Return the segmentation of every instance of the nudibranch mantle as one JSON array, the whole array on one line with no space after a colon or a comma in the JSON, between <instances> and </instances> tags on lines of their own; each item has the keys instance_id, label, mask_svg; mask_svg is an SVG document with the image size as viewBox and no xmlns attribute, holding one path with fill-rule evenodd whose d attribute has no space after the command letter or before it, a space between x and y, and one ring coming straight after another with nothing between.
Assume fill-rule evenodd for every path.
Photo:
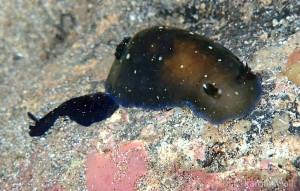
<instances>
[{"instance_id":1,"label":"nudibranch mantle","mask_svg":"<svg viewBox=\"0 0 300 191\"><path fill-rule=\"evenodd\" d=\"M248 66L245 62L241 62L234 54L224 47L201 35L177 28L164 26L156 26L140 31L131 38L124 38L123 42L117 47L115 55L116 58L112 66L106 82L106 90L110 97L122 106L129 107L140 107L148 109L160 109L168 107L187 105L198 116L206 119L213 124L219 124L229 119L243 117L256 107L262 94L261 79L258 75L253 74Z\"/></svg>"}]
</instances>

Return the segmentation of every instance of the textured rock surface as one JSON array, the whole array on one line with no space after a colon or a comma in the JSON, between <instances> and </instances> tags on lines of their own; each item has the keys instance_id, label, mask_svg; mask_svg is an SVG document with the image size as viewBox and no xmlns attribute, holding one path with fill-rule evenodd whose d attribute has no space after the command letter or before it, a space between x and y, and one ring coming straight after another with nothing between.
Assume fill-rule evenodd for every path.
<instances>
[{"instance_id":1,"label":"textured rock surface","mask_svg":"<svg viewBox=\"0 0 300 191\"><path fill-rule=\"evenodd\" d=\"M296 187L299 183L300 120L299 115L299 87L284 76L285 65L289 56L299 47L300 36L299 1L250 1L208 1L198 2L190 0L175 1L135 1L99 0L32 1L16 0L8 1L0 0L0 80L0 119L1 123L0 140L0 154L1 190L87 190L85 161L90 153L95 152L104 153L131 141L140 140L148 154L147 175L137 181L135 190L153 190L216 189L236 190L240 188L251 190L259 190L262 186L268 189L277 188ZM133 108L129 109L121 108L109 119L86 128L80 126L67 119L60 119L45 137L31 138L28 134L29 119L26 114L29 110L40 117L64 101L74 97L104 90L104 83L113 60L114 49L121 41L123 37L131 36L139 30L158 24L168 25L187 29L209 37L224 45L249 64L253 71L261 74L263 83L263 97L257 109L244 118L214 126L195 116L187 108L176 108L157 111L149 111Z\"/></svg>"}]
</instances>

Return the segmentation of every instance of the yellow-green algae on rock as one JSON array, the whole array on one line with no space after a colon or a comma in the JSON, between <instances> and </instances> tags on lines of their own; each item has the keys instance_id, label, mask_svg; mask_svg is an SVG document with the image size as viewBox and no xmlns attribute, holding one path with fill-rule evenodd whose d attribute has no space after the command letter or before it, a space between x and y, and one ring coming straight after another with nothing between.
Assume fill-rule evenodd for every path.
<instances>
[{"instance_id":1,"label":"yellow-green algae on rock","mask_svg":"<svg viewBox=\"0 0 300 191\"><path fill-rule=\"evenodd\" d=\"M285 75L291 80L299 85L300 85L300 63L296 63L291 65L286 69Z\"/></svg>"},{"instance_id":2,"label":"yellow-green algae on rock","mask_svg":"<svg viewBox=\"0 0 300 191\"><path fill-rule=\"evenodd\" d=\"M293 52L288 59L287 66L285 73L286 76L291 80L297 84L300 85L300 49L298 49Z\"/></svg>"}]
</instances>

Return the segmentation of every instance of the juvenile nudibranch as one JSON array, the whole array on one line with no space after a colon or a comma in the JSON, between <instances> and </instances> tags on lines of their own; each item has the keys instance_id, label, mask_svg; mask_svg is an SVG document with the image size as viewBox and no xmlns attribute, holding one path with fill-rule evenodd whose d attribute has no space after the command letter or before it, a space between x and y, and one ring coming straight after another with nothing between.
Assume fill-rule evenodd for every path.
<instances>
[{"instance_id":1,"label":"juvenile nudibranch","mask_svg":"<svg viewBox=\"0 0 300 191\"><path fill-rule=\"evenodd\" d=\"M123 106L128 107L135 106L150 109L158 109L169 107L186 105L190 107L197 116L207 119L210 123L217 124L222 123L228 119L243 117L256 107L261 97L262 92L261 79L258 75L253 74L248 66L245 62L241 62L233 53L224 47L203 36L181 29L164 26L156 26L140 31L131 38L125 38L118 46L116 50L115 57L116 57L106 81L106 90L115 101Z\"/></svg>"}]
</instances>

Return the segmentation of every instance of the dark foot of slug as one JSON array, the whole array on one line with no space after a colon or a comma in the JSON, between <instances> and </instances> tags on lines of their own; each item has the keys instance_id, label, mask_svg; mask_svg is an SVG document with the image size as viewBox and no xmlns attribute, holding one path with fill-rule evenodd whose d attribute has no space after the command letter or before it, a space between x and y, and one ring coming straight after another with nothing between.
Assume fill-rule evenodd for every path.
<instances>
[{"instance_id":1,"label":"dark foot of slug","mask_svg":"<svg viewBox=\"0 0 300 191\"><path fill-rule=\"evenodd\" d=\"M101 121L111 116L118 108L118 104L116 104L114 100L112 100L107 94L100 92L97 93L83 96L71 99L63 103L40 119L37 119L32 113L28 112L27 114L30 119L34 121L35 125L30 125L29 128L30 130L29 135L33 137L34 136L40 136L45 134L45 132L49 130L54 124L57 119L62 116L68 116L72 120L83 126L89 126L93 123Z\"/></svg>"}]
</instances>

